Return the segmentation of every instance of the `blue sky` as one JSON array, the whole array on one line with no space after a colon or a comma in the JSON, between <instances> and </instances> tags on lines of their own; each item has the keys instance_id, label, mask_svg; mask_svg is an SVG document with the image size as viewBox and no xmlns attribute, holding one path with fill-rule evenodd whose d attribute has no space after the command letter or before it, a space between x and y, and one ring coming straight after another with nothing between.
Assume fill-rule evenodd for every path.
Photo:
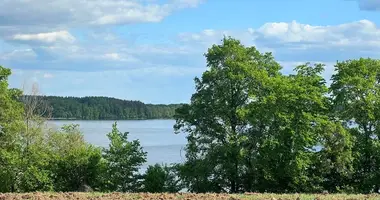
<instances>
[{"instance_id":1,"label":"blue sky","mask_svg":"<svg viewBox=\"0 0 380 200\"><path fill-rule=\"evenodd\" d=\"M194 90L194 77L200 75L206 69L203 54L212 44L220 42L225 34L241 40L245 45L255 45L261 52L271 51L282 66L284 73L290 73L296 65L306 62L322 62L326 64L324 76L328 79L333 72L333 66L336 61L364 57L380 58L380 0L236 0L119 0L0 0L0 65L12 69L13 73L9 80L11 87L23 88L28 94L32 84L37 84L42 95L75 96L108 96L151 103L177 103L188 102Z\"/></svg>"}]
</instances>

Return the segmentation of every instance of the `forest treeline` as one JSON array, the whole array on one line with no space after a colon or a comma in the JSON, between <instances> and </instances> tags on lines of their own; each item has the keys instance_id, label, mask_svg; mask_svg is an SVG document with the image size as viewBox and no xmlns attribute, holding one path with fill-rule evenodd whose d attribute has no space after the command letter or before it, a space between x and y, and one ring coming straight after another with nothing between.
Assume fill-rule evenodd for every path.
<instances>
[{"instance_id":1,"label":"forest treeline","mask_svg":"<svg viewBox=\"0 0 380 200\"><path fill-rule=\"evenodd\" d=\"M243 46L240 41L230 37L225 37L220 44L212 45L205 54L207 69L201 76L195 78L195 91L189 104L185 104L176 109L174 117L176 121L174 128L177 134L186 134L187 141L185 162L166 165L158 165L149 166L147 171L141 174L137 170L146 160L146 155L138 140L128 140L128 133L119 132L116 122L111 132L107 134L111 144L106 148L99 148L86 143L76 125L66 125L60 130L51 130L43 126L45 120L37 110L39 99L28 98L23 105L18 99L23 94L18 90L8 88L7 79L11 70L0 67L0 192L53 191L76 191L90 188L95 191L150 192L176 192L182 189L197 193L214 192L238 193L242 192L305 193L313 193L325 191L332 193L369 193L380 192L380 60L368 58L339 61L334 65L335 74L328 80L322 76L325 65L306 63L295 67L293 74L283 74L281 65L275 60L271 53L261 53L254 47Z\"/></svg>"},{"instance_id":2,"label":"forest treeline","mask_svg":"<svg viewBox=\"0 0 380 200\"><path fill-rule=\"evenodd\" d=\"M38 98L46 102L50 112L45 112L44 117L49 117L53 119L69 119L92 120L117 120L140 119L166 119L173 118L175 113L175 109L181 106L181 104L171 104L167 105L161 104L146 104L140 101L123 100L109 97L70 97L48 96L38 96ZM24 100L30 98L25 95L20 99Z\"/></svg>"}]
</instances>

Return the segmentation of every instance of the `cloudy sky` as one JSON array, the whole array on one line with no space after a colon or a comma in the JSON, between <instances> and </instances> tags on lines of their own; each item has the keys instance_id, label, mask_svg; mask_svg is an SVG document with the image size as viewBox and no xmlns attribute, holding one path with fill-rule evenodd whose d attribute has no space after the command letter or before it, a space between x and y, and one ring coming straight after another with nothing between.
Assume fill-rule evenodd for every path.
<instances>
[{"instance_id":1,"label":"cloudy sky","mask_svg":"<svg viewBox=\"0 0 380 200\"><path fill-rule=\"evenodd\" d=\"M193 78L200 75L206 68L203 55L209 46L220 41L225 34L240 39L245 45L254 45L261 51L271 51L284 68L284 73L290 73L295 65L308 61L325 63L327 67L325 74L327 78L333 73L332 67L337 60L365 57L380 58L380 0L218 0L38 0L0 0L0 65L13 69L10 83L12 87L21 87L37 82L43 95L73 96L109 96L152 103L173 103L188 102L194 90Z\"/></svg>"}]
</instances>

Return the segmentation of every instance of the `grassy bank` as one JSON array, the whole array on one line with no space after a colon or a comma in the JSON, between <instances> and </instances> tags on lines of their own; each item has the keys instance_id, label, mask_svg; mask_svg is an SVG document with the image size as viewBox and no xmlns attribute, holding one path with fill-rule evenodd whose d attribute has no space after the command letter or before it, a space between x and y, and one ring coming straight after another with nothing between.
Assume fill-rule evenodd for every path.
<instances>
[{"instance_id":1,"label":"grassy bank","mask_svg":"<svg viewBox=\"0 0 380 200\"><path fill-rule=\"evenodd\" d=\"M78 200L87 199L102 200L121 199L132 200L136 199L145 200L151 200L155 199L162 200L188 200L192 199L199 200L215 200L219 199L224 200L362 200L366 199L371 200L380 200L380 195L355 195L333 194L326 195L322 194L286 194L282 195L274 194L255 194L257 193L247 194L232 195L226 194L194 194L188 193L180 194L182 193L172 194L159 194L137 193L24 193L20 194L12 193L7 193L5 194L0 194L0 200L17 199L37 199L41 200L50 199L74 199Z\"/></svg>"}]
</instances>

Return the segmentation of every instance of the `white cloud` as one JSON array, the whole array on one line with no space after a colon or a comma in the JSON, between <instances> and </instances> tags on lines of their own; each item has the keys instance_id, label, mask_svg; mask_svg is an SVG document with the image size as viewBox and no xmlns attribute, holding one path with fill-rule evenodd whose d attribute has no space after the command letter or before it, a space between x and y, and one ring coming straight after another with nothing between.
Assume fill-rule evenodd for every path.
<instances>
[{"instance_id":1,"label":"white cloud","mask_svg":"<svg viewBox=\"0 0 380 200\"><path fill-rule=\"evenodd\" d=\"M302 51L319 49L336 50L340 51L341 50L354 52L369 52L373 50L380 50L380 28L377 27L376 24L368 20L361 20L348 23L331 26L317 26L306 24L302 24L295 21L289 22L279 22L267 23L256 29L250 28L246 30L239 31L212 30L205 30L199 33L183 33L178 36L183 41L189 43L198 43L208 46L213 43L220 43L220 39L225 35L236 37L246 44L272 49L277 52L277 49L297 50Z\"/></svg>"},{"instance_id":2,"label":"white cloud","mask_svg":"<svg viewBox=\"0 0 380 200\"><path fill-rule=\"evenodd\" d=\"M211 29L207 29L203 31L203 34L207 36L214 36L215 35L215 31Z\"/></svg>"},{"instance_id":3,"label":"white cloud","mask_svg":"<svg viewBox=\"0 0 380 200\"><path fill-rule=\"evenodd\" d=\"M180 8L183 7L195 7L204 1L206 0L175 0L175 1Z\"/></svg>"},{"instance_id":4,"label":"white cloud","mask_svg":"<svg viewBox=\"0 0 380 200\"><path fill-rule=\"evenodd\" d=\"M160 21L170 13L170 7L167 5L163 6L153 5L154 6L150 6L142 8L139 5L138 8L134 8L116 9L121 12L117 12L114 14L107 14L100 17L91 22L91 24L99 25L120 24L142 23L143 22L158 22Z\"/></svg>"},{"instance_id":5,"label":"white cloud","mask_svg":"<svg viewBox=\"0 0 380 200\"><path fill-rule=\"evenodd\" d=\"M49 32L56 31L63 28L64 29L81 26L123 24L150 22L158 22L176 10L196 6L202 1L198 0L173 0L168 3L162 3L145 1L131 0L63 0L46 2L46 0L2 0L0 3L1 12L0 25L0 35L7 36L22 31L23 33L34 34L40 32Z\"/></svg>"},{"instance_id":6,"label":"white cloud","mask_svg":"<svg viewBox=\"0 0 380 200\"><path fill-rule=\"evenodd\" d=\"M292 73L295 66L308 62L315 63L322 63L326 64L323 76L328 79L334 72L334 65L337 60L355 59L361 57L365 57L380 58L380 29L375 23L368 20L361 20L348 23L333 25L320 26L300 23L296 21L286 22L276 22L266 23L256 29L252 28L248 28L244 30L214 30L208 29L198 32L179 33L179 39L183 44L200 49L199 53L204 52L213 44L220 44L224 35L233 37L242 41L242 43L248 46L255 46L262 52L272 52L277 60L283 67L284 73Z\"/></svg>"},{"instance_id":7,"label":"white cloud","mask_svg":"<svg viewBox=\"0 0 380 200\"><path fill-rule=\"evenodd\" d=\"M211 45L221 42L224 35L229 35L241 40L246 45L250 46L254 45L262 52L272 52L277 60L281 62L295 62L318 61L326 63L335 62L336 60L351 59L359 57L380 57L380 29L372 21L362 20L338 25L320 26L299 23L295 21L266 23L257 28L248 28L241 30L224 30L208 29L198 32L181 33L177 36L161 36L154 33L143 35L143 39L136 42L128 40L134 33L130 35L116 35L108 30L89 33L90 39L82 41L78 38L74 43L55 43L49 46L34 47L28 50L29 54L36 56L23 59L9 56L10 52L0 55L0 59L6 58L10 61L6 64L15 68L26 68L31 67L42 69L78 70L83 71L114 70L128 70L142 67L146 72L160 70L166 74L190 74L194 67L198 68L206 66L203 55ZM172 69L181 65L179 72ZM37 58L36 62L29 61ZM168 65L172 67L163 67Z\"/></svg>"},{"instance_id":8,"label":"white cloud","mask_svg":"<svg viewBox=\"0 0 380 200\"><path fill-rule=\"evenodd\" d=\"M11 40L18 41L32 41L46 43L48 43L61 42L59 41L71 43L75 41L75 37L71 35L68 31L58 31L56 32L41 33L33 34L17 34L12 36L11 39Z\"/></svg>"},{"instance_id":9,"label":"white cloud","mask_svg":"<svg viewBox=\"0 0 380 200\"><path fill-rule=\"evenodd\" d=\"M144 45L144 39L151 40L150 35L143 36L139 33L126 33L127 35L117 35L109 25L154 22L158 22L179 9L195 7L204 0L170 0L165 2L153 0L67 0L52 1L48 3L44 0L0 0L1 13L0 22L0 46L3 41L12 47L0 50L0 60L7 60L6 65L18 68L57 68L75 69L75 64L80 63L80 66L90 66L86 64L96 60L98 68L103 65L105 69L123 67L124 62L138 62L137 55L143 57L144 54L175 54L181 52L185 54L187 50L175 46L159 45ZM30 49L22 54L14 49Z\"/></svg>"},{"instance_id":10,"label":"white cloud","mask_svg":"<svg viewBox=\"0 0 380 200\"><path fill-rule=\"evenodd\" d=\"M267 23L260 27L256 33L262 38L268 38L277 40L278 42L289 43L304 43L320 45L322 44L336 46L340 46L359 45L365 43L364 45L378 45L380 33L380 29L372 22L368 20L361 20L349 23L337 25L338 26L314 26L306 24L301 24L295 21L288 23L280 22L282 23Z\"/></svg>"},{"instance_id":11,"label":"white cloud","mask_svg":"<svg viewBox=\"0 0 380 200\"><path fill-rule=\"evenodd\" d=\"M106 54L105 53L104 58L115 60L119 60L120 58L119 54L115 53L108 53L110 54Z\"/></svg>"},{"instance_id":12,"label":"white cloud","mask_svg":"<svg viewBox=\"0 0 380 200\"><path fill-rule=\"evenodd\" d=\"M36 56L35 52L31 49L18 49L8 52L0 53L0 60L4 60L21 59L25 59L27 60L34 59Z\"/></svg>"},{"instance_id":13,"label":"white cloud","mask_svg":"<svg viewBox=\"0 0 380 200\"><path fill-rule=\"evenodd\" d=\"M42 76L47 79L52 78L54 78L54 75L50 73L46 73Z\"/></svg>"},{"instance_id":14,"label":"white cloud","mask_svg":"<svg viewBox=\"0 0 380 200\"><path fill-rule=\"evenodd\" d=\"M106 60L117 61L133 62L137 62L139 60L131 56L123 55L122 55L118 53L107 53L101 56L101 57Z\"/></svg>"}]
</instances>

